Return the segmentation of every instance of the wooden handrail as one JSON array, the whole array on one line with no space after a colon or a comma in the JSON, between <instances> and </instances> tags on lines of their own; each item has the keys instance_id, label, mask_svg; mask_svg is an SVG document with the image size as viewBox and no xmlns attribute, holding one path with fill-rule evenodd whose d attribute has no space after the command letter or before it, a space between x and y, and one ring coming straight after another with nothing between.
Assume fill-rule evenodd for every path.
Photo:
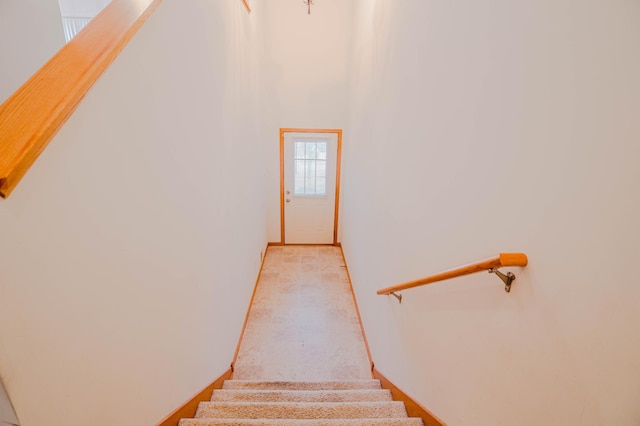
<instances>
[{"instance_id":1,"label":"wooden handrail","mask_svg":"<svg viewBox=\"0 0 640 426\"><path fill-rule=\"evenodd\" d=\"M0 196L6 199L57 132L71 115L85 95L118 55L162 0L114 0L75 37L56 54L19 89L0 106Z\"/></svg>"},{"instance_id":2,"label":"wooden handrail","mask_svg":"<svg viewBox=\"0 0 640 426\"><path fill-rule=\"evenodd\" d=\"M388 295L392 293L445 280L470 274L507 266L526 266L529 261L525 253L501 253L497 256L486 259L459 267L447 270L437 274L382 289L377 291L377 295Z\"/></svg>"}]
</instances>

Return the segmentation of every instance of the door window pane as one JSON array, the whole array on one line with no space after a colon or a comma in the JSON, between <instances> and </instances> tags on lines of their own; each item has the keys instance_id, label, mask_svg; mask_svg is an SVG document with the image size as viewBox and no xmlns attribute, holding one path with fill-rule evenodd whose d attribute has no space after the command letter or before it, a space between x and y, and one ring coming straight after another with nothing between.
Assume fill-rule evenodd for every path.
<instances>
[{"instance_id":1,"label":"door window pane","mask_svg":"<svg viewBox=\"0 0 640 426\"><path fill-rule=\"evenodd\" d=\"M316 161L308 161L306 162L305 175L306 177L315 179L316 173Z\"/></svg>"},{"instance_id":2,"label":"door window pane","mask_svg":"<svg viewBox=\"0 0 640 426\"><path fill-rule=\"evenodd\" d=\"M315 196L326 196L327 150L327 142L323 141L295 141L294 152L294 175L295 179L294 192L295 195Z\"/></svg>"},{"instance_id":3,"label":"door window pane","mask_svg":"<svg viewBox=\"0 0 640 426\"><path fill-rule=\"evenodd\" d=\"M318 159L326 160L327 158L327 144L325 143L319 143L317 148L318 154Z\"/></svg>"},{"instance_id":4,"label":"door window pane","mask_svg":"<svg viewBox=\"0 0 640 426\"><path fill-rule=\"evenodd\" d=\"M306 145L306 158L309 159L315 159L317 158L316 153L316 145L318 145L314 142L307 142Z\"/></svg>"},{"instance_id":5,"label":"door window pane","mask_svg":"<svg viewBox=\"0 0 640 426\"><path fill-rule=\"evenodd\" d=\"M294 176L297 178L304 178L305 174L305 161L303 160L296 160L295 163L295 171Z\"/></svg>"}]
</instances>

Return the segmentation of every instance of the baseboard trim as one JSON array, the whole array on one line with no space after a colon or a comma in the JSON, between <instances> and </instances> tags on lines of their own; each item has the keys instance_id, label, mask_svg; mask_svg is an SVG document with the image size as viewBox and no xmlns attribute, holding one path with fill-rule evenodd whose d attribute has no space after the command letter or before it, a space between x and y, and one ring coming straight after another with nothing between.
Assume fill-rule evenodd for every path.
<instances>
[{"instance_id":1,"label":"baseboard trim","mask_svg":"<svg viewBox=\"0 0 640 426\"><path fill-rule=\"evenodd\" d=\"M347 276L357 315L357 316L366 350L370 365L373 378L374 364L373 359L366 335L359 308L356 296L354 290L347 262L344 253L344 251L341 244L339 245L344 263Z\"/></svg>"},{"instance_id":2,"label":"baseboard trim","mask_svg":"<svg viewBox=\"0 0 640 426\"><path fill-rule=\"evenodd\" d=\"M295 243L289 244L284 244L281 242L268 242L267 245L268 247L275 246L328 246L332 246L341 247L341 242L324 244L318 244L314 243L306 244Z\"/></svg>"},{"instance_id":3,"label":"baseboard trim","mask_svg":"<svg viewBox=\"0 0 640 426\"><path fill-rule=\"evenodd\" d=\"M373 370L373 374L374 378L380 380L382 388L390 390L394 400L404 402L409 417L418 417L423 419L425 426L446 426L446 424L440 419L419 403L409 396L395 385L374 367Z\"/></svg>"},{"instance_id":4,"label":"baseboard trim","mask_svg":"<svg viewBox=\"0 0 640 426\"><path fill-rule=\"evenodd\" d=\"M193 418L200 402L210 401L214 390L217 389L221 389L225 380L229 380L232 376L232 372L230 368L218 378L179 407L154 426L177 426L181 418Z\"/></svg>"},{"instance_id":5,"label":"baseboard trim","mask_svg":"<svg viewBox=\"0 0 640 426\"><path fill-rule=\"evenodd\" d=\"M266 244L260 268L255 282L253 291L247 310L244 322L240 334L238 341L230 367L232 373L233 373L243 338L248 322L249 317L256 293L260 279L264 265L265 260L267 256L267 252L272 243L268 243Z\"/></svg>"}]
</instances>

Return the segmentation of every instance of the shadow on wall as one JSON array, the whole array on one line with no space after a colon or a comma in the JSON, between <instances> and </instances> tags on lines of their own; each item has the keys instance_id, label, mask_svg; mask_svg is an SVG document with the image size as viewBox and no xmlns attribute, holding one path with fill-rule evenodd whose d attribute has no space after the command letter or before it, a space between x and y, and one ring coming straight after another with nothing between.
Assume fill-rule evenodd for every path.
<instances>
[{"instance_id":1,"label":"shadow on wall","mask_svg":"<svg viewBox=\"0 0 640 426\"><path fill-rule=\"evenodd\" d=\"M11 425L19 426L20 424L18 420L3 382L0 378L0 426Z\"/></svg>"}]
</instances>

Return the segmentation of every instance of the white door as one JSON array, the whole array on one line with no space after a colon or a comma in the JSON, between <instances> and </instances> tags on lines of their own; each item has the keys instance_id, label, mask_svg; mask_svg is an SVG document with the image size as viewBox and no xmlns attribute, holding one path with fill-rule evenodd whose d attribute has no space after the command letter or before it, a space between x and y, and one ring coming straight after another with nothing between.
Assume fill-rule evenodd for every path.
<instances>
[{"instance_id":1,"label":"white door","mask_svg":"<svg viewBox=\"0 0 640 426\"><path fill-rule=\"evenodd\" d=\"M284 226L285 230L284 237L286 244L334 244L334 237L335 205L336 199L336 170L338 146L338 135L334 133L292 133L284 133Z\"/></svg>"}]
</instances>

